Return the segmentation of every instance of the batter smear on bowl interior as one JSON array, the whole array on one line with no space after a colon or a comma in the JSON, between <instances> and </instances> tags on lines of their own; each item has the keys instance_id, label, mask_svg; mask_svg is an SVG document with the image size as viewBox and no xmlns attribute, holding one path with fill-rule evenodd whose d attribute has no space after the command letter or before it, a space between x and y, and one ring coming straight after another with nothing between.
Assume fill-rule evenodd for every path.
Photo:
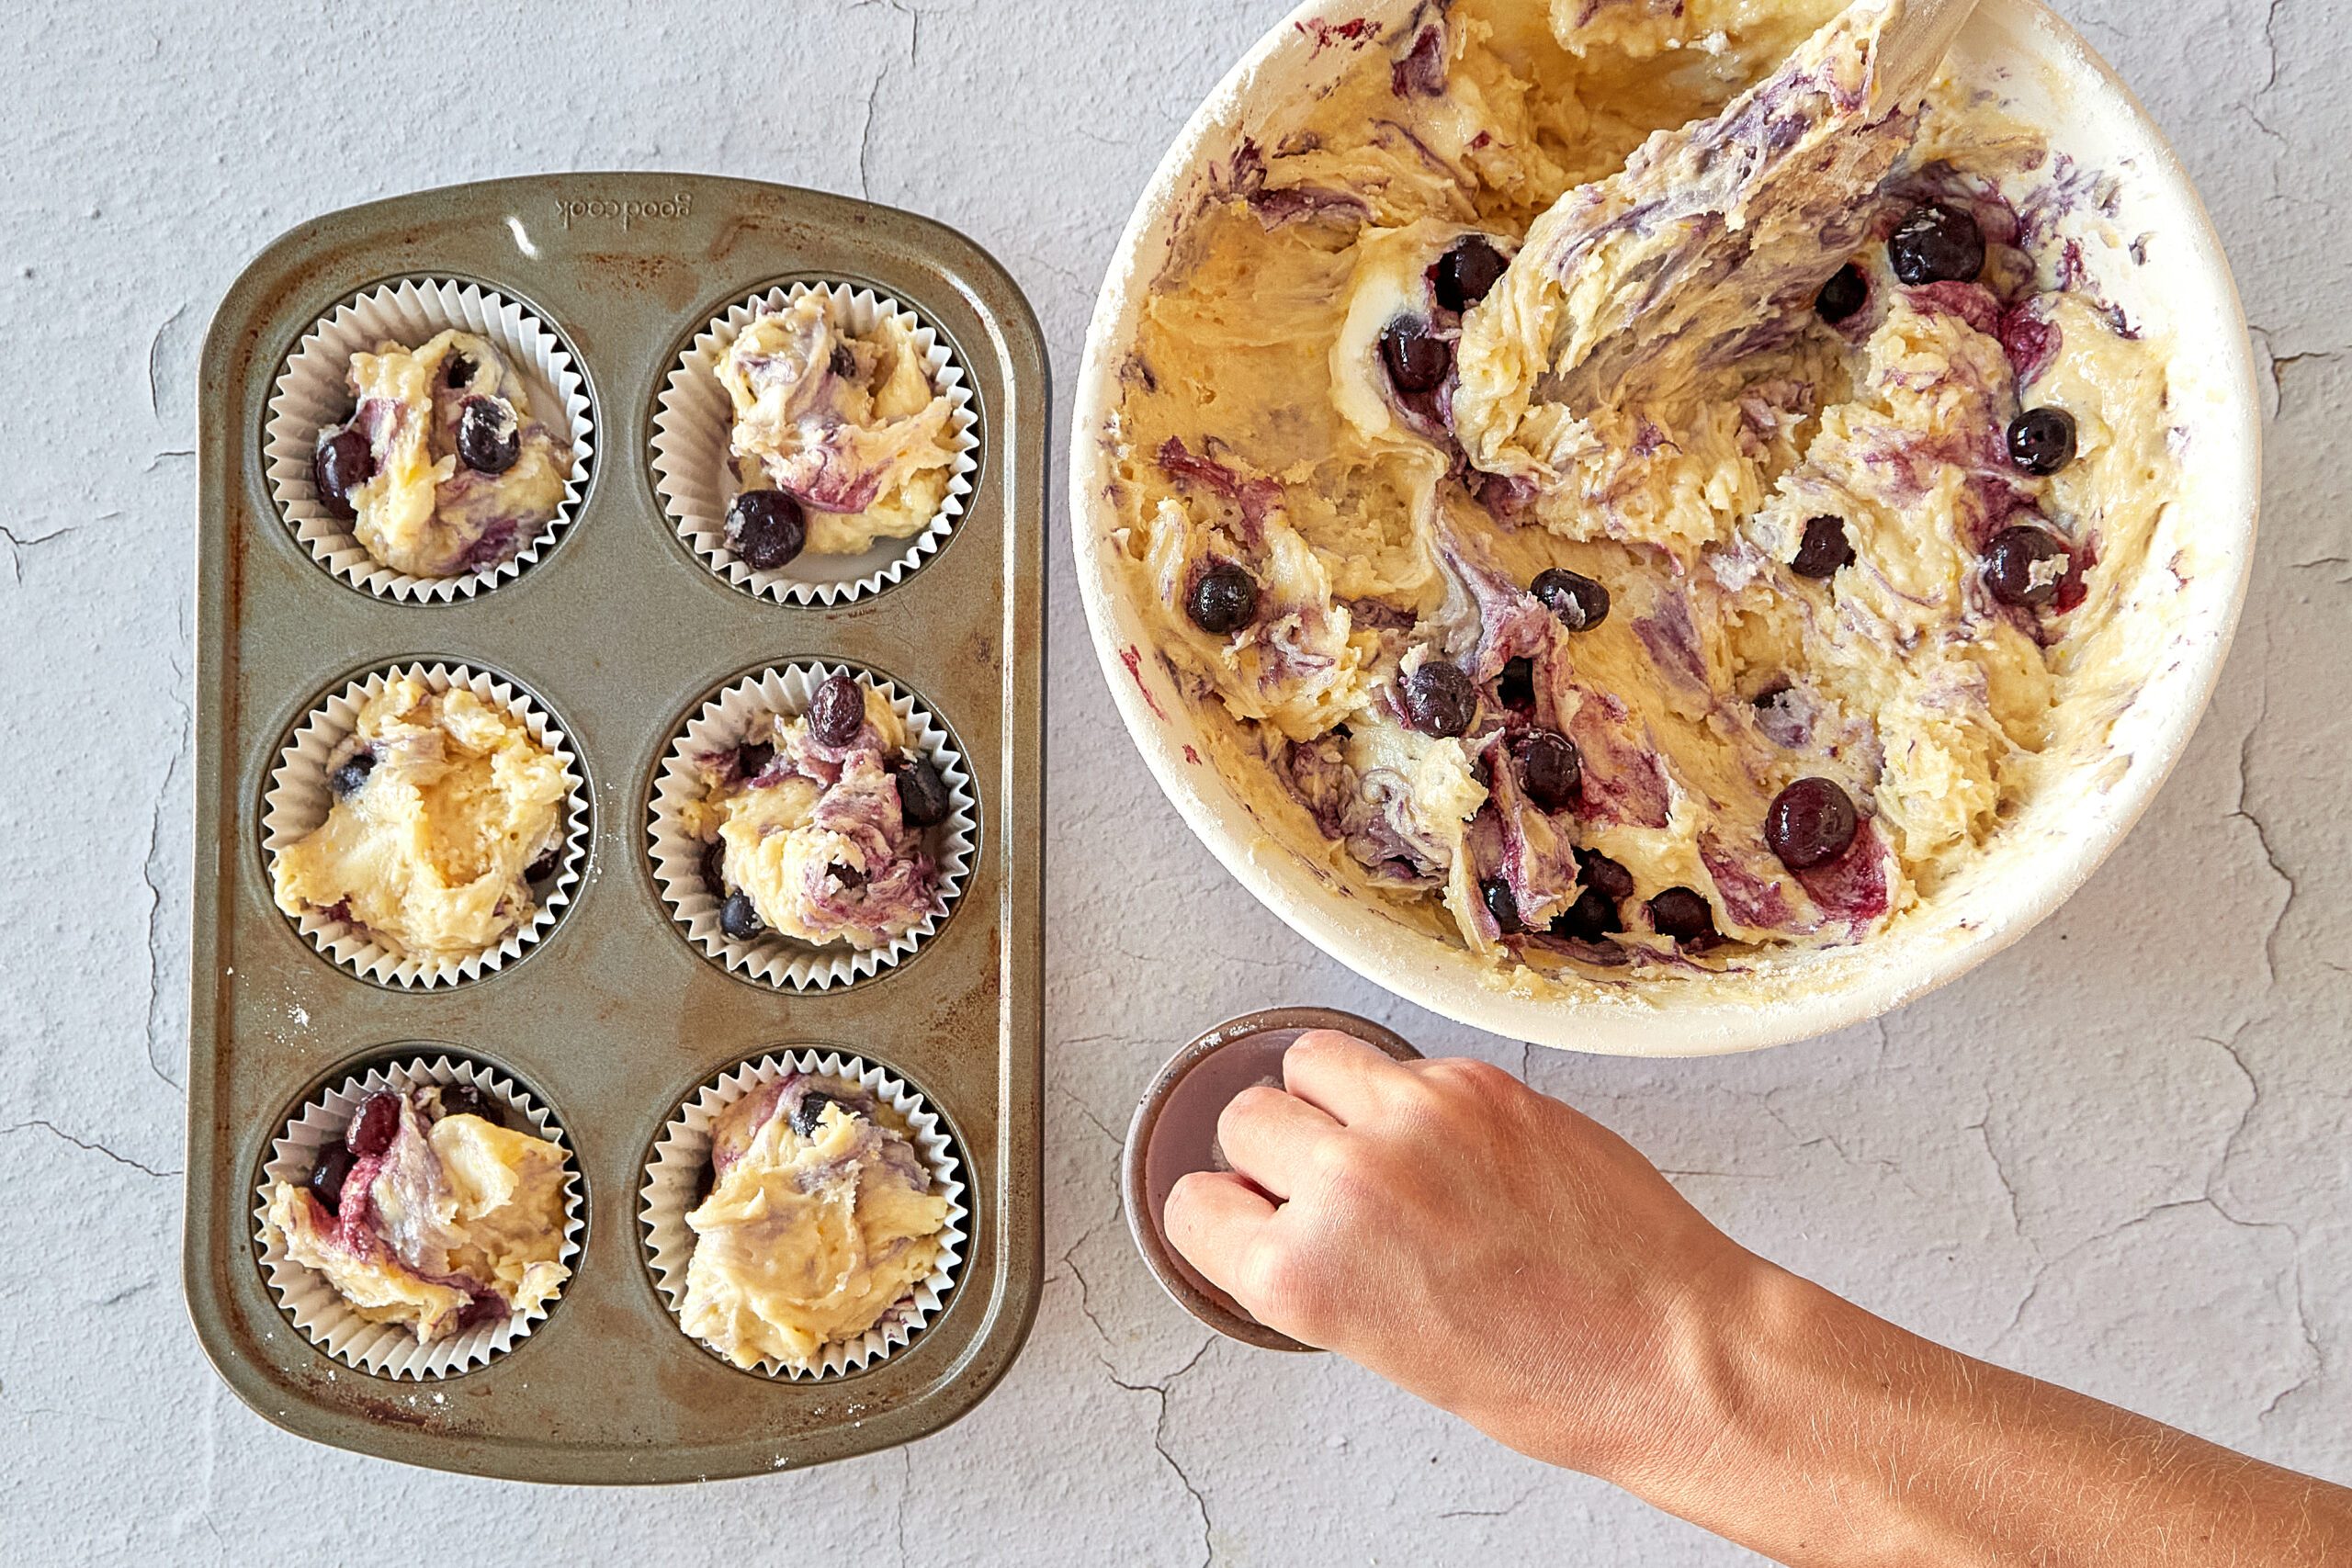
<instances>
[{"instance_id":1,"label":"batter smear on bowl interior","mask_svg":"<svg viewBox=\"0 0 2352 1568\"><path fill-rule=\"evenodd\" d=\"M1886 5L1786 1L1464 0L1422 6L1319 96L1246 141L1181 230L1145 311L1114 428L1125 548L1180 685L1225 714L1216 762L1261 814L1308 813L1337 874L1440 917L1482 954L1589 970L1725 963L1864 940L1930 893L1997 831L2006 813L2112 714L2085 645L2123 596L2173 486L2165 353L2098 296L2057 220L2113 195L1980 96L1944 80L1920 103L1886 102L1873 71Z\"/></svg>"}]
</instances>

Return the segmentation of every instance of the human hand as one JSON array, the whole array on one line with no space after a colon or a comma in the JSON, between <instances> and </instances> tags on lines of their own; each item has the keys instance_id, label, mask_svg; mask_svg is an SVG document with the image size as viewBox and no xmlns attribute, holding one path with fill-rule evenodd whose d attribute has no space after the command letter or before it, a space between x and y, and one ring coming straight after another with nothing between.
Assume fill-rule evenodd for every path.
<instances>
[{"instance_id":1,"label":"human hand","mask_svg":"<svg viewBox=\"0 0 2352 1568\"><path fill-rule=\"evenodd\" d=\"M1530 1455L1630 1483L1679 1452L1704 1451L1709 1369L1749 1311L1753 1282L1771 1270L1713 1227L1633 1147L1587 1117L1487 1065L1464 1059L1399 1063L1353 1037L1321 1030L1302 1035L1284 1056L1284 1089L1255 1088L1236 1098L1220 1116L1219 1139L1235 1172L1190 1174L1169 1195L1164 1218L1169 1239L1198 1269L1268 1326L1344 1355Z\"/></svg>"}]
</instances>

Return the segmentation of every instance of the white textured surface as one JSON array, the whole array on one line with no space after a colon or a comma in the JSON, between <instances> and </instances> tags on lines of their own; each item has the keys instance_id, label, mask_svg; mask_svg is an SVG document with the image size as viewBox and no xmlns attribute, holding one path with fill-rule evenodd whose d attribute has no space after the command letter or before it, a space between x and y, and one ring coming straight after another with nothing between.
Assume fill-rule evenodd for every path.
<instances>
[{"instance_id":1,"label":"white textured surface","mask_svg":"<svg viewBox=\"0 0 2352 1568\"><path fill-rule=\"evenodd\" d=\"M698 168L866 193L954 222L1001 255L1029 291L1068 377L1108 251L1146 175L1193 105L1286 0L793 4L763 8L580 0L518 28L501 8L435 1L330 23L318 7L24 2L0 17L1 377L20 390L0 434L0 1557L24 1562L198 1562L346 1561L376 1520L409 1517L454 1531L471 1561L709 1558L755 1541L877 1539L877 1560L1151 1564L1559 1561L1715 1565L1749 1560L1598 1485L1512 1457L1340 1363L1211 1344L1149 1284L1116 1218L1114 1134L1159 1058L1205 1021L1282 1000L1352 1005L1421 1040L1521 1066L1521 1052L1385 1002L1278 926L1189 839L1146 778L1108 705L1069 583L1054 583L1048 1283L1032 1345L1004 1387L964 1424L910 1450L792 1476L652 1495L501 1487L388 1466L301 1443L248 1414L202 1364L178 1297L177 1239L185 1014L195 355L213 303L254 252L289 223L347 203L459 179L573 166ZM2060 917L1991 965L1883 1024L1761 1057L1669 1066L1539 1056L1532 1077L1630 1134L1746 1242L1921 1328L2292 1464L2352 1473L2352 816L2340 804L2352 737L2352 502L2337 449L2352 409L2352 184L2338 6L2316 0L2064 0L2172 132L2215 209L2273 377L2267 533L2240 649L2185 766L2118 857ZM481 119L485 70L522 41L554 103Z\"/></svg>"}]
</instances>

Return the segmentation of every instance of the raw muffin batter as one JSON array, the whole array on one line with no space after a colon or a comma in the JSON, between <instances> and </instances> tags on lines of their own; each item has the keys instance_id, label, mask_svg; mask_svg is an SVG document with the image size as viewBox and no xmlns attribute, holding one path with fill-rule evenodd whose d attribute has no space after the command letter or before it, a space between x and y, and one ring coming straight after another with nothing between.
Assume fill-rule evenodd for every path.
<instances>
[{"instance_id":1,"label":"raw muffin batter","mask_svg":"<svg viewBox=\"0 0 2352 1568\"><path fill-rule=\"evenodd\" d=\"M571 1272L559 1261L564 1234L563 1152L553 1142L505 1127L494 1101L471 1086L425 1087L404 1093L380 1091L360 1103L343 1141L325 1145L306 1182L276 1181L271 1190L265 1227L290 1260L319 1272L366 1319L409 1324L421 1342L432 1342L480 1323L532 1311L555 1295Z\"/></svg>"},{"instance_id":2,"label":"raw muffin batter","mask_svg":"<svg viewBox=\"0 0 2352 1568\"><path fill-rule=\"evenodd\" d=\"M564 832L562 804L568 792L563 767L514 715L460 686L437 694L413 674L393 682L360 707L354 731L329 756L329 785L335 798L320 828L277 852L272 863L277 904L290 916L314 911L347 919L403 955L439 959L460 957L496 946L537 908L532 884L553 875Z\"/></svg>"},{"instance_id":3,"label":"raw muffin batter","mask_svg":"<svg viewBox=\"0 0 2352 1568\"><path fill-rule=\"evenodd\" d=\"M1306 810L1332 847L1332 871L1411 903L1434 903L1475 951L1589 969L1736 961L1746 953L1857 942L1898 916L1992 834L2062 730L2101 721L2067 702L2071 650L2137 568L2171 485L2165 355L2093 293L2059 217L2112 194L1960 87L1939 87L1924 106L1883 102L1872 77L1880 5L1708 0L1668 6L1458 0L1367 46L1336 86L1250 143L1188 220L1147 308L1116 428L1127 547L1179 682L1236 720L1216 761L1264 811Z\"/></svg>"},{"instance_id":4,"label":"raw muffin batter","mask_svg":"<svg viewBox=\"0 0 2352 1568\"><path fill-rule=\"evenodd\" d=\"M946 498L955 463L952 402L937 390L909 329L887 315L868 332L853 334L835 325L821 297L807 293L782 309L759 315L736 336L717 367L735 405L732 447L743 492L729 515L730 542L763 570L782 565L803 548L821 554L857 554L881 539L910 537L928 527ZM741 515L747 505L775 506L775 491L796 502L788 549L771 544L775 520ZM755 542L748 552L741 544L747 529Z\"/></svg>"},{"instance_id":5,"label":"raw muffin batter","mask_svg":"<svg viewBox=\"0 0 2352 1568\"><path fill-rule=\"evenodd\" d=\"M403 573L434 579L475 571L512 558L560 507L572 457L570 441L537 420L524 380L492 343L473 334L448 329L414 350L389 342L353 356L348 378L357 407L348 424L322 432L312 465L319 502L332 514L352 522L354 536L374 558Z\"/></svg>"},{"instance_id":6,"label":"raw muffin batter","mask_svg":"<svg viewBox=\"0 0 2352 1568\"><path fill-rule=\"evenodd\" d=\"M937 1267L948 1210L900 1117L852 1081L793 1074L726 1107L712 1124L712 1190L686 1217L696 1236L680 1315L684 1328L746 1369L768 1359L804 1371L820 1363L825 1346L855 1340L881 1323Z\"/></svg>"},{"instance_id":7,"label":"raw muffin batter","mask_svg":"<svg viewBox=\"0 0 2352 1568\"><path fill-rule=\"evenodd\" d=\"M938 908L939 877L928 834L948 816L950 797L935 768L909 747L906 728L887 699L847 675L836 675L819 684L806 714L790 718L762 715L741 747L697 759L706 795L684 813L686 829L709 845L705 869L727 936L746 941L769 929L812 944L843 943L866 950L887 947Z\"/></svg>"}]
</instances>

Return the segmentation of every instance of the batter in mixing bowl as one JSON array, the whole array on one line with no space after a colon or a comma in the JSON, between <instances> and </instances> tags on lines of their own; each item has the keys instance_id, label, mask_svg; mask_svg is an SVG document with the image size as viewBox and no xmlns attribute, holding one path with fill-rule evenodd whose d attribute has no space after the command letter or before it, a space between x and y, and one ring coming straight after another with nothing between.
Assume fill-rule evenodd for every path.
<instances>
[{"instance_id":1,"label":"batter in mixing bowl","mask_svg":"<svg viewBox=\"0 0 2352 1568\"><path fill-rule=\"evenodd\" d=\"M1855 942L1883 928L1978 851L2053 759L2112 719L2112 688L2078 651L2136 574L2173 485L2165 351L2099 295L2061 222L2100 220L2113 187L2049 149L1984 96L1947 80L1919 103L1886 102L1874 75L1883 7L1803 0L1691 0L1688 5L1465 0L1423 6L1391 37L1332 38L1356 55L1335 86L1247 143L1187 220L1145 312L1114 430L1126 550L1180 686L1230 718L1215 761L1264 811L1309 814L1336 875L1441 916L1472 949L1509 961L1601 971L1743 963L1760 953Z\"/></svg>"}]
</instances>

